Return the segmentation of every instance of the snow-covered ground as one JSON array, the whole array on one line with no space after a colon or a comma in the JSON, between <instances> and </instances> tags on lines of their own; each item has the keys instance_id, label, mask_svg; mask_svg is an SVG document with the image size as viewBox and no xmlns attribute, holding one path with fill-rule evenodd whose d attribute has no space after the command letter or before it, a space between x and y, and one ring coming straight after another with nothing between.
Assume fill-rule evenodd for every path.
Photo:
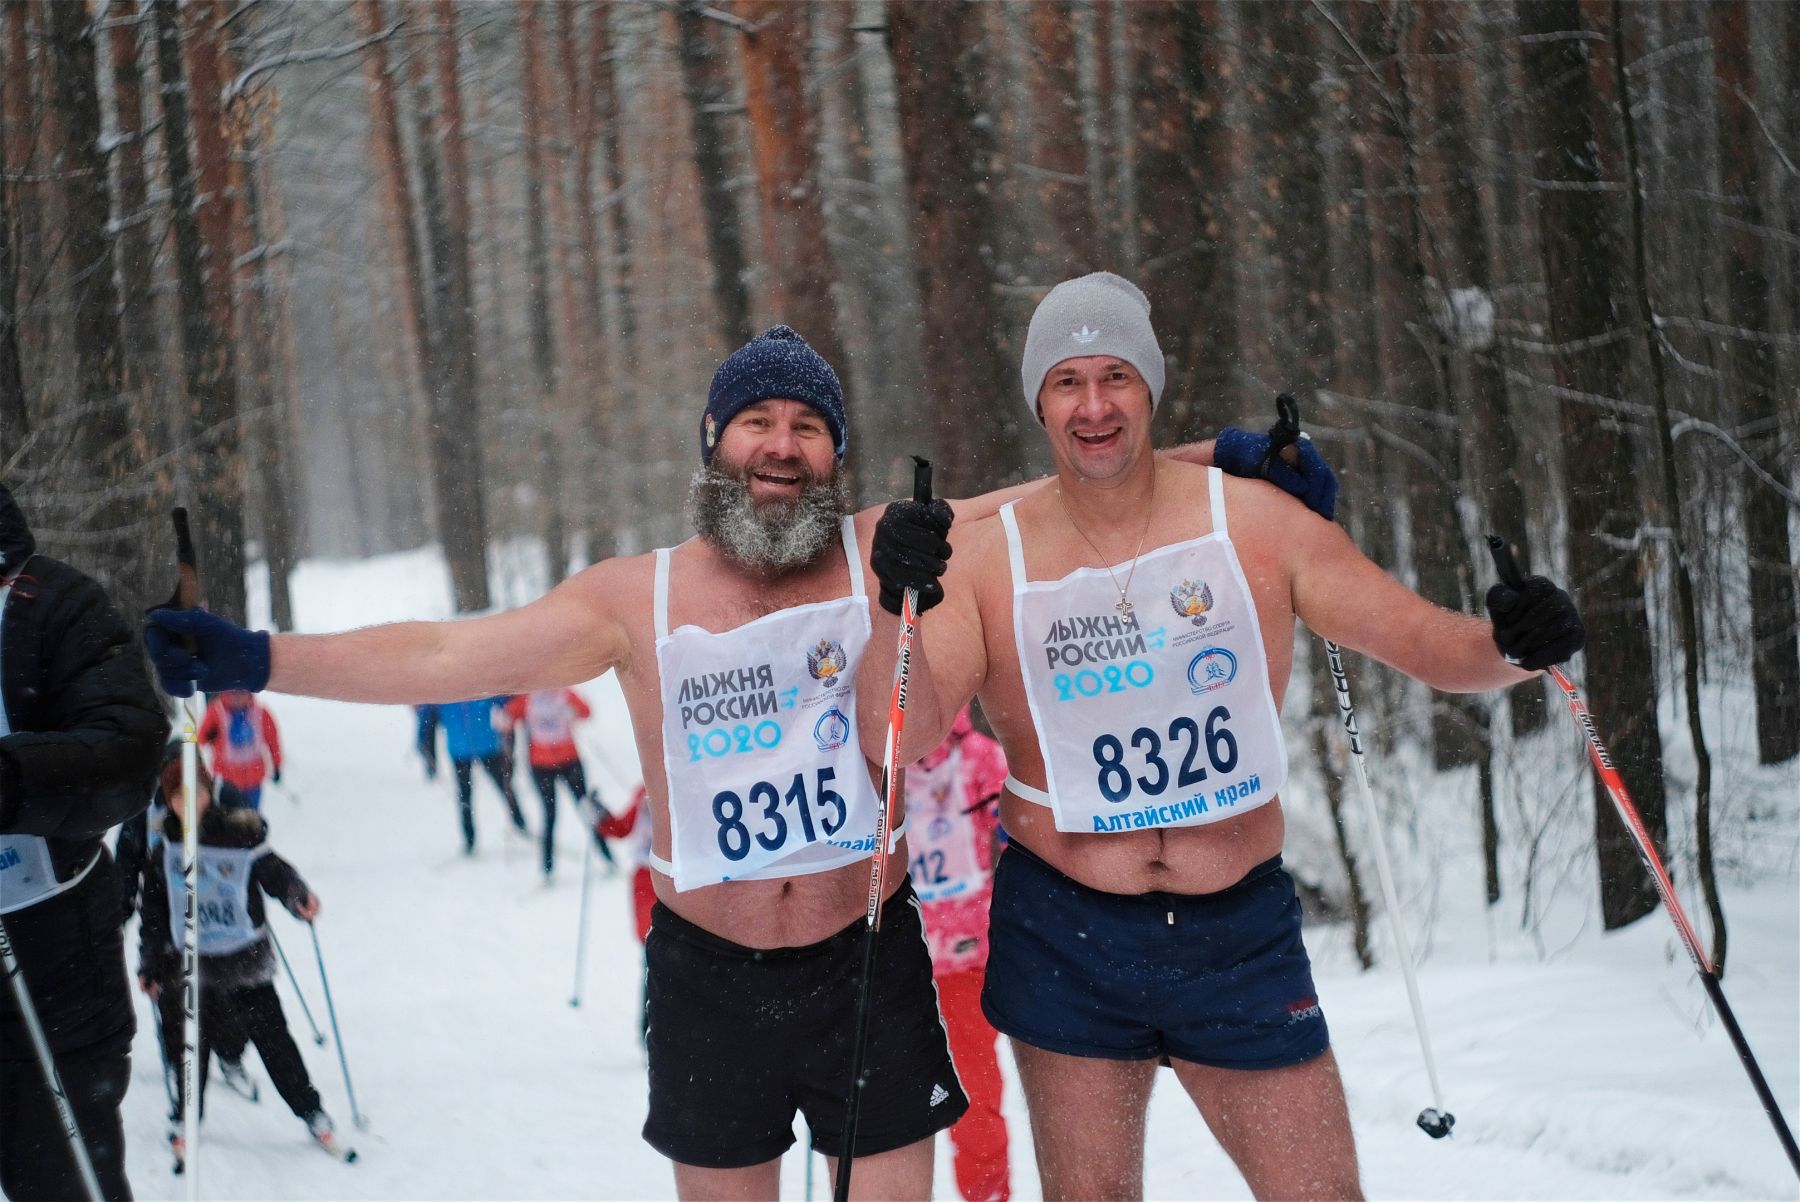
<instances>
[{"instance_id":1,"label":"snow-covered ground","mask_svg":"<svg viewBox=\"0 0 1800 1202\"><path fill-rule=\"evenodd\" d=\"M346 1167L313 1150L250 1056L264 1099L256 1105L213 1085L199 1153L200 1194L209 1198L656 1198L673 1196L669 1166L639 1140L646 1089L635 1024L641 956L630 927L628 877L594 874L582 1005L572 1008L583 860L581 832L564 811L555 884L541 885L533 846L507 833L502 807L486 781L477 782L478 858L462 858L450 783L422 779L408 710L273 697L289 758L286 783L265 795L274 846L295 864L325 902L318 930L366 1131L356 1131L333 1047L315 1047L287 982L281 984L293 1028L329 1109L362 1158ZM1375 1198L1795 1198L1800 1192L1671 926L1660 913L1612 935L1600 932L1580 841L1592 818L1561 714L1540 748L1519 758L1543 785L1545 836L1530 922L1516 882L1493 915L1484 912L1466 783L1377 762L1378 780L1412 775L1429 783L1408 834L1394 839L1407 922L1455 1136L1432 1142L1412 1122L1430 1099L1400 977L1381 937L1376 970L1359 973L1343 928L1309 927L1319 989L1344 1072L1367 1193ZM1752 770L1740 754L1727 759L1732 827L1721 832L1731 939L1726 991L1789 1117L1800 1115L1800 796L1795 774ZM429 553L352 564L306 563L296 578L299 623L312 631L443 613L443 568ZM1152 1198L1241 1198L1249 1193L1167 1072L1151 1101L1146 1192ZM164 1096L150 1010L140 999L140 1032L126 1114L133 1184L139 1198L181 1198L187 1185L168 1171ZM592 777L615 804L635 777L635 758L617 689L603 679L584 688L598 714L583 732ZM319 1024L329 1027L307 929L280 911L272 919ZM1007 1066L1015 1196L1039 1196L1023 1107ZM783 1196L803 1197L803 1161L796 1149L783 1170ZM938 1196L956 1197L945 1150L939 1153ZM1309 803L1298 780L1290 805L1301 828ZM539 807L524 785L520 795L535 826Z\"/></svg>"}]
</instances>

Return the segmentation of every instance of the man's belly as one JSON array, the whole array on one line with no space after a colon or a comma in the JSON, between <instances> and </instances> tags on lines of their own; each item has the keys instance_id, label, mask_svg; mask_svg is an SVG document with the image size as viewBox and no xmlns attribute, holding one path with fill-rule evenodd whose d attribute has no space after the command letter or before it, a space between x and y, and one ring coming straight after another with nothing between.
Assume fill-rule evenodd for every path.
<instances>
[{"instance_id":1,"label":"man's belly","mask_svg":"<svg viewBox=\"0 0 1800 1202\"><path fill-rule=\"evenodd\" d=\"M1008 835L1070 878L1095 889L1124 895L1154 892L1197 894L1216 892L1237 883L1251 868L1281 852L1285 827L1278 798L1240 816L1202 826L1136 831L1114 834L1067 833L1058 831L1050 808L1024 800L1007 791L1002 798L1002 819Z\"/></svg>"},{"instance_id":2,"label":"man's belly","mask_svg":"<svg viewBox=\"0 0 1800 1202\"><path fill-rule=\"evenodd\" d=\"M715 935L747 947L763 949L804 946L821 941L867 916L871 864L865 859L827 871L778 879L733 881L678 893L669 877L659 872L652 873L658 900L686 920ZM883 896L891 896L906 878L908 864L904 838L888 859Z\"/></svg>"}]
</instances>

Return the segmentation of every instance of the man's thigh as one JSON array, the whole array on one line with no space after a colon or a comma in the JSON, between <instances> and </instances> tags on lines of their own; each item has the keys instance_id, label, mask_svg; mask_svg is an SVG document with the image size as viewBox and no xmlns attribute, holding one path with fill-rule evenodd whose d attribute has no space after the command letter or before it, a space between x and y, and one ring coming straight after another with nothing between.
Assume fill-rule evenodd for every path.
<instances>
[{"instance_id":1,"label":"man's thigh","mask_svg":"<svg viewBox=\"0 0 1800 1202\"><path fill-rule=\"evenodd\" d=\"M1313 1059L1288 1067L1252 1070L1218 1068L1180 1060L1172 1061L1177 1077L1258 1198L1303 1199L1319 1198L1358 1199L1361 1195L1355 1148L1345 1097L1334 1054L1329 1050Z\"/></svg>"},{"instance_id":2,"label":"man's thigh","mask_svg":"<svg viewBox=\"0 0 1800 1202\"><path fill-rule=\"evenodd\" d=\"M675 1162L673 1166L678 1197L684 1202L761 1202L778 1196L780 1160L776 1159L763 1164L740 1168L708 1168Z\"/></svg>"},{"instance_id":3,"label":"man's thigh","mask_svg":"<svg viewBox=\"0 0 1800 1202\"><path fill-rule=\"evenodd\" d=\"M926 1199L931 1196L936 1139L934 1135L896 1149L854 1160L851 1171L849 1197L858 1202L879 1202L896 1199ZM835 1189L838 1169L838 1158L827 1156L827 1174Z\"/></svg>"},{"instance_id":4,"label":"man's thigh","mask_svg":"<svg viewBox=\"0 0 1800 1202\"><path fill-rule=\"evenodd\" d=\"M1157 1065L1155 1060L1123 1060L1073 1056L1041 1049L1013 1038L1012 1046L1028 1108L1041 1183L1045 1199L1130 1199L1143 1197L1145 1115Z\"/></svg>"}]
</instances>

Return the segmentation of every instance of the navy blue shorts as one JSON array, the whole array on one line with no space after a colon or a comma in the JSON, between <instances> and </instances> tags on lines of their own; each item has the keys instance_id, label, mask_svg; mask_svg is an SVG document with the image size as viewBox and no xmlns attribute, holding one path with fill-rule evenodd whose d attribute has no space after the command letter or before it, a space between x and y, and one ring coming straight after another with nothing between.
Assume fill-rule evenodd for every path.
<instances>
[{"instance_id":1,"label":"navy blue shorts","mask_svg":"<svg viewBox=\"0 0 1800 1202\"><path fill-rule=\"evenodd\" d=\"M1170 1057L1209 1066L1249 1070L1284 1067L1316 1058L1330 1046L1301 936L1301 906L1279 856L1255 867L1241 881L1219 892L1200 895L1157 893L1122 895L1098 891L1072 880L1015 842L998 858L990 914L990 952L982 1004L994 1028L1032 1046L1069 1055L1124 1060Z\"/></svg>"}]
</instances>

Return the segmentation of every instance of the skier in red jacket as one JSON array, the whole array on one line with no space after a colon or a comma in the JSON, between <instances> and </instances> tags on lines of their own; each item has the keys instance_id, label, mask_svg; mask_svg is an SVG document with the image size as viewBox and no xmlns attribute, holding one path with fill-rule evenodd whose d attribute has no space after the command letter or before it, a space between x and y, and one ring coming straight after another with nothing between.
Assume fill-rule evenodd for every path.
<instances>
[{"instance_id":1,"label":"skier in red jacket","mask_svg":"<svg viewBox=\"0 0 1800 1202\"><path fill-rule=\"evenodd\" d=\"M209 750L211 775L238 790L249 808L258 809L265 778L280 784L282 757L278 729L270 711L244 690L229 690L219 694L208 706L197 734L197 740Z\"/></svg>"},{"instance_id":2,"label":"skier in red jacket","mask_svg":"<svg viewBox=\"0 0 1800 1202\"><path fill-rule=\"evenodd\" d=\"M574 739L574 724L591 716L591 708L574 689L563 688L537 691L512 697L505 706L505 713L526 730L530 774L543 803L542 868L547 882L553 873L557 782L564 782L578 811L584 803L596 804L590 796L580 755ZM611 869L615 862L604 838L595 839L599 850Z\"/></svg>"}]
</instances>

